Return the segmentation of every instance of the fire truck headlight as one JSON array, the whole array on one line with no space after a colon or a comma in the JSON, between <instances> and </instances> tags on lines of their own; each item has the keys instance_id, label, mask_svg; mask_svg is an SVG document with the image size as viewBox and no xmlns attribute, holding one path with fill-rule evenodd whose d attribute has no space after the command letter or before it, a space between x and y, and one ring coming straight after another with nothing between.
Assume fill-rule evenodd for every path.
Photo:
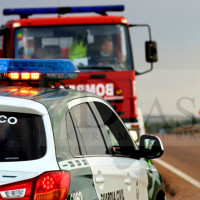
<instances>
[{"instance_id":1,"label":"fire truck headlight","mask_svg":"<svg viewBox=\"0 0 200 200\"><path fill-rule=\"evenodd\" d=\"M138 141L139 137L138 136L138 132L135 130L129 130L129 133L132 139L136 142Z\"/></svg>"}]
</instances>

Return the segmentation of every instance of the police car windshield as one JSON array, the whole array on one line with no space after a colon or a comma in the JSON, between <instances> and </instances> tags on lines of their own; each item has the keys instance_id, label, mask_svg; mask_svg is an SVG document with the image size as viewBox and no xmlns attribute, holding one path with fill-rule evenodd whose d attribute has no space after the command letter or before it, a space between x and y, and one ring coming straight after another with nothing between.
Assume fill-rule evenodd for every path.
<instances>
[{"instance_id":1,"label":"police car windshield","mask_svg":"<svg viewBox=\"0 0 200 200\"><path fill-rule=\"evenodd\" d=\"M123 71L132 70L133 66L131 49L130 44L127 27L121 24L110 24L104 25L87 25L68 26L34 27L23 27L16 29L15 34L15 58L34 58L45 59L66 58L71 60L77 65L80 70L95 71L99 70L104 71L104 70L119 71Z\"/></svg>"},{"instance_id":2,"label":"police car windshield","mask_svg":"<svg viewBox=\"0 0 200 200\"><path fill-rule=\"evenodd\" d=\"M41 116L34 115L30 114L19 113L5 112L0 112L0 162L19 161L24 161L38 159L44 156L46 152L46 142L43 122Z\"/></svg>"}]
</instances>

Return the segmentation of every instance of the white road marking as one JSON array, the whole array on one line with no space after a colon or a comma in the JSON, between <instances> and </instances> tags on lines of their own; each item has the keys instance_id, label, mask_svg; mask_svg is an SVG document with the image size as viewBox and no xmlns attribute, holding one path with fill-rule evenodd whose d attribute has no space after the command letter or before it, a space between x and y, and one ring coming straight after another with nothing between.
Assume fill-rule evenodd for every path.
<instances>
[{"instance_id":1,"label":"white road marking","mask_svg":"<svg viewBox=\"0 0 200 200\"><path fill-rule=\"evenodd\" d=\"M191 177L183 172L177 169L171 165L160 159L157 159L153 160L153 161L161 165L169 170L178 176L179 176L183 179L190 183L196 187L200 189L200 182Z\"/></svg>"}]
</instances>

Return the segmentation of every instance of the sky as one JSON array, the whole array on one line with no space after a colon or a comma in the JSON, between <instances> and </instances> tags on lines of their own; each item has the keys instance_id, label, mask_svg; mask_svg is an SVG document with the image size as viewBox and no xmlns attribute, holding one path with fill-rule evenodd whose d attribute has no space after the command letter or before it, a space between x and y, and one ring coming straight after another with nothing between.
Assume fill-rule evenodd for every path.
<instances>
[{"instance_id":1,"label":"sky","mask_svg":"<svg viewBox=\"0 0 200 200\"><path fill-rule=\"evenodd\" d=\"M187 1L189 0L170 0L166 1L158 0L83 0L80 1L76 0L17 0L1 0L0 13L0 25L11 19L18 18L14 16L10 17L2 16L2 8L36 7L71 6L121 4L125 4L125 11L122 13L110 13L117 15L123 15L128 19L129 23L140 24L149 24L151 27L153 40L157 41L158 51L158 62L154 64L154 70L148 74L142 75L137 77L137 88L138 104L144 115L162 114L167 115L179 115L186 116L192 114L197 116L200 108L200 60L200 27L199 23L200 15L199 9L200 5L200 1L196 0ZM131 29L131 37L133 46L135 67L139 71L147 68L150 66L145 62L144 51L144 41L148 40L147 29L138 28L136 29Z\"/></svg>"}]
</instances>

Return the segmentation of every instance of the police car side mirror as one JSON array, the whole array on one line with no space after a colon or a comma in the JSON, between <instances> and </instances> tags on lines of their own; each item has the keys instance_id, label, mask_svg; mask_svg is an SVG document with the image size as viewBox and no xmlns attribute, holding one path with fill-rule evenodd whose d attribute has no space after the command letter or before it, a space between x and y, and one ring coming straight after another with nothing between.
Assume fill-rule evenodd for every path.
<instances>
[{"instance_id":1,"label":"police car side mirror","mask_svg":"<svg viewBox=\"0 0 200 200\"><path fill-rule=\"evenodd\" d=\"M152 159L160 157L164 153L164 149L163 145L161 141L158 137L149 135L142 135L140 138L139 150L140 154L140 158L145 158Z\"/></svg>"}]
</instances>

